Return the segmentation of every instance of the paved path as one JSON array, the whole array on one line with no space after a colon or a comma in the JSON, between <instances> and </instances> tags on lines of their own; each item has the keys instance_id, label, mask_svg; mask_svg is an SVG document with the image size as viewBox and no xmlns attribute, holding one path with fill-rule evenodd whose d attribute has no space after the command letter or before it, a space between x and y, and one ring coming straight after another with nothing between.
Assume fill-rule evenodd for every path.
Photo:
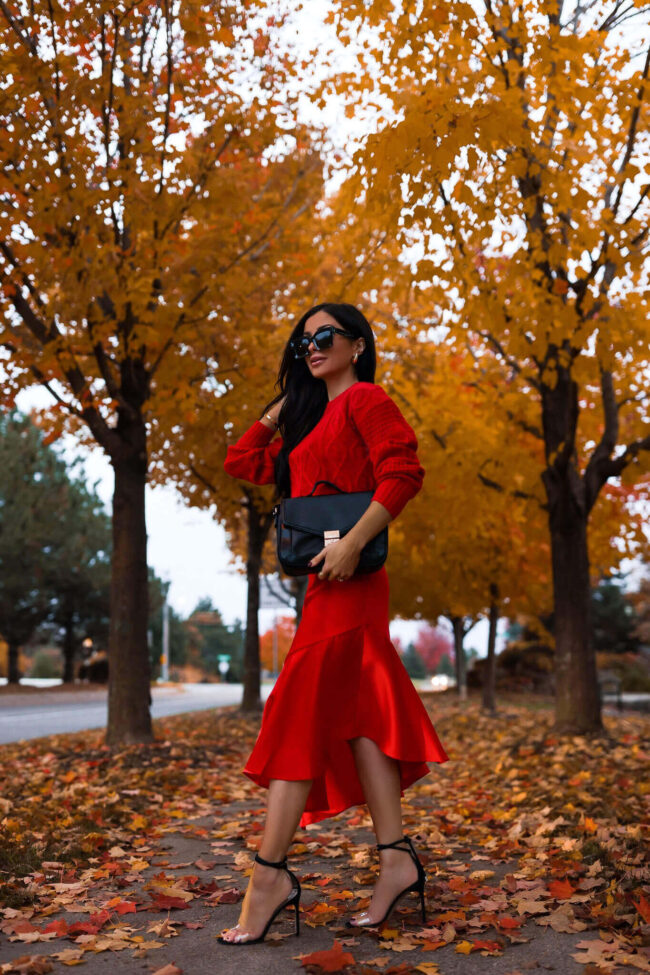
<instances>
[{"instance_id":1,"label":"paved path","mask_svg":"<svg viewBox=\"0 0 650 975\"><path fill-rule=\"evenodd\" d=\"M105 727L107 720L107 688L80 688L69 689L45 689L32 692L3 692L0 696L0 744L51 735ZM152 718L158 718L181 713L240 704L242 696L242 684L183 684L152 687ZM262 688L262 697L265 701L273 685L265 684Z\"/></svg>"},{"instance_id":2,"label":"paved path","mask_svg":"<svg viewBox=\"0 0 650 975\"><path fill-rule=\"evenodd\" d=\"M578 943L595 932L565 934L536 925L532 919L517 933L518 944L509 945L502 956L475 957L456 953L454 944L434 952L384 952L377 931L352 931L346 928L342 918L326 922L310 919L309 906L324 899L324 890L308 880L332 874L332 860L309 855L298 858L291 855L292 865L303 882L301 936L293 936L293 915L286 910L272 927L269 940L262 944L235 947L218 944L216 938L223 928L236 923L242 904L216 903L206 896L194 898L186 910L168 910L161 937L151 927L165 921L165 912L146 910L144 903L138 903L137 914L114 915L106 930L121 928L140 935L142 942L162 943L160 949L140 952L127 940L123 950L88 950L79 961L81 975L140 975L144 971L178 975L297 975L305 972L299 954L332 949L336 939L352 952L356 965L339 969L346 975L381 975L386 972L413 975L429 972L444 975L522 975L533 972L561 975L584 975L585 968L570 956ZM119 900L146 902L145 889L157 877L159 882L175 874L180 878L190 873L219 889L246 889L247 878L233 870L233 858L244 849L240 839L224 842L218 816L195 820L171 834L146 855L151 865L128 878L92 887L93 902L114 904ZM17 969L13 971L51 971L53 975L62 975L66 967L57 956L64 948L74 950L73 936L28 944L0 935L0 964L29 955L41 957L43 967ZM391 927L414 932L420 931L416 899L404 898L404 906L391 918ZM516 864L490 863L483 854L475 861L467 855L467 870L489 867L504 875L517 869ZM89 912L74 913L74 904L50 915L46 921L89 922ZM344 816L329 820L330 829L346 837ZM260 803L237 803L236 813L245 819L249 807ZM372 833L359 831L355 839L374 843ZM430 883L435 884L435 870L445 870L444 859L431 869ZM200 840L192 836L193 828L202 829L207 835ZM358 886L350 869L349 885ZM39 920L38 927L45 927L46 920ZM203 864L207 857L215 866ZM221 838L211 845L211 836Z\"/></svg>"}]
</instances>

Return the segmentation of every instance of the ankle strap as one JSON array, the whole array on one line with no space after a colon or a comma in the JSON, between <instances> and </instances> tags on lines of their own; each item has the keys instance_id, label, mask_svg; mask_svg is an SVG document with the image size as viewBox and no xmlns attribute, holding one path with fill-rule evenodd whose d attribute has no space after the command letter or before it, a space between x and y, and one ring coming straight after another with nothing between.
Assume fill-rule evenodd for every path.
<instances>
[{"instance_id":1,"label":"ankle strap","mask_svg":"<svg viewBox=\"0 0 650 975\"><path fill-rule=\"evenodd\" d=\"M377 844L377 850L379 851L391 848L400 849L404 852L410 852L413 847L410 839L407 835L391 843L383 844ZM405 848L399 845L406 843L408 848Z\"/></svg>"},{"instance_id":2,"label":"ankle strap","mask_svg":"<svg viewBox=\"0 0 650 975\"><path fill-rule=\"evenodd\" d=\"M254 858L256 862L258 862L265 866L272 867L278 869L287 869L287 856L281 861L273 862L263 859L257 852Z\"/></svg>"}]
</instances>

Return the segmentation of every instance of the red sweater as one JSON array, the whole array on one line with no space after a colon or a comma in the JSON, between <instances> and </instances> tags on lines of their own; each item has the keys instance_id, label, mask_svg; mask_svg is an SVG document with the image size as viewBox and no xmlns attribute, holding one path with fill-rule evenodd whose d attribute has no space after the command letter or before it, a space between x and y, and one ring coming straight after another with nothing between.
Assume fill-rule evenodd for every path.
<instances>
[{"instance_id":1,"label":"red sweater","mask_svg":"<svg viewBox=\"0 0 650 975\"><path fill-rule=\"evenodd\" d=\"M372 499L381 503L394 518L420 489L425 473L417 458L417 437L397 406L380 385L366 382L357 382L329 401L319 422L289 454L292 497L309 495L316 480L329 480L346 492L373 490ZM232 476L258 484L274 483L274 461L282 445L282 439L260 421L256 421L236 443L228 447L224 468ZM316 494L333 493L329 486L319 485Z\"/></svg>"}]
</instances>

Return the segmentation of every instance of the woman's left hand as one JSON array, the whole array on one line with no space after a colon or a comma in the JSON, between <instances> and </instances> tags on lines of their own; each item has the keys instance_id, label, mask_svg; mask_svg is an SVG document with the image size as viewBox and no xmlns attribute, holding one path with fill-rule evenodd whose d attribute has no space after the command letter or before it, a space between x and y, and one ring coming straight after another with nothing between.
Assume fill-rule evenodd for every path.
<instances>
[{"instance_id":1,"label":"woman's left hand","mask_svg":"<svg viewBox=\"0 0 650 975\"><path fill-rule=\"evenodd\" d=\"M361 550L357 545L346 537L336 542L333 542L323 548L309 563L312 567L324 559L324 563L318 574L318 578L331 580L344 581L352 576L359 562Z\"/></svg>"}]
</instances>

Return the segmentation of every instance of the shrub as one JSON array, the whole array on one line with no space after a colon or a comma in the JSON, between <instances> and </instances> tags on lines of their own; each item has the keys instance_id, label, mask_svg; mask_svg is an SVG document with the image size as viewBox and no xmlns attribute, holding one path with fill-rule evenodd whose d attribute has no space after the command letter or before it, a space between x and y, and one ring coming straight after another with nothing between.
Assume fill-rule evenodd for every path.
<instances>
[{"instance_id":1,"label":"shrub","mask_svg":"<svg viewBox=\"0 0 650 975\"><path fill-rule=\"evenodd\" d=\"M41 650L36 653L34 657L29 676L35 678L59 678L62 676L60 659L55 659L51 653Z\"/></svg>"},{"instance_id":2,"label":"shrub","mask_svg":"<svg viewBox=\"0 0 650 975\"><path fill-rule=\"evenodd\" d=\"M618 676L621 681L621 691L629 693L650 693L650 669L647 661L641 654L625 653L610 653L600 652L596 654L598 669L610 671Z\"/></svg>"}]
</instances>

